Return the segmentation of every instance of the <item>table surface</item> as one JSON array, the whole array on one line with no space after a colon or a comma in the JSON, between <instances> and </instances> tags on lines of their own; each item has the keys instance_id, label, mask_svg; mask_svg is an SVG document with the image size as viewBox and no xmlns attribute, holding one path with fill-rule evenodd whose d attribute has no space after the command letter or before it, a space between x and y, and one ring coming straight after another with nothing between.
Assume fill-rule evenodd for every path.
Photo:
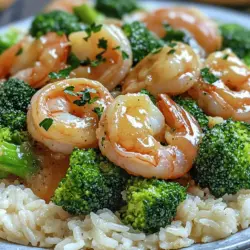
<instances>
[{"instance_id":1,"label":"table surface","mask_svg":"<svg viewBox=\"0 0 250 250\"><path fill-rule=\"evenodd\" d=\"M39 12L44 8L44 6L50 2L50 0L17 0L14 5L6 10L0 12L0 27L9 23L17 21L23 19L32 15L34 15ZM238 8L243 11L247 11L249 9L246 7L245 7ZM174 1L178 2L180 1L176 0ZM193 2L191 1L185 1L188 2Z\"/></svg>"}]
</instances>

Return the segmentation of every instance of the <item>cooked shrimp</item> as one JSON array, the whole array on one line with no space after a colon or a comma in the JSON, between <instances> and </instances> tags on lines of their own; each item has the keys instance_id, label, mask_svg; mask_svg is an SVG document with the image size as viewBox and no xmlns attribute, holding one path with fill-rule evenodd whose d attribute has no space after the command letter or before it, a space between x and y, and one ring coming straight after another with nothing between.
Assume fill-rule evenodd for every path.
<instances>
[{"instance_id":1,"label":"cooked shrimp","mask_svg":"<svg viewBox=\"0 0 250 250\"><path fill-rule=\"evenodd\" d=\"M32 137L46 146L52 151L66 154L70 154L74 147L82 148L97 147L96 129L98 124L98 116L95 112L95 108L103 109L112 102L113 98L106 88L105 88L98 82L82 78L80 79L72 79L61 81L47 85L38 91L33 97L31 101L31 106L28 112L27 125L28 123L28 130ZM47 130L39 124L47 118L52 119L52 124Z\"/></svg>"},{"instance_id":2,"label":"cooked shrimp","mask_svg":"<svg viewBox=\"0 0 250 250\"><path fill-rule=\"evenodd\" d=\"M39 39L34 40L30 37L25 37L22 41L10 48L5 51L0 57L0 78L5 78L6 76L10 76L19 78L29 83L32 87L37 88L43 86L47 82L48 78L48 74L51 72L60 70L65 64L67 59L69 49L68 46L68 42L66 36L60 36L55 33L48 33L47 35L43 36Z\"/></svg>"},{"instance_id":3,"label":"cooked shrimp","mask_svg":"<svg viewBox=\"0 0 250 250\"><path fill-rule=\"evenodd\" d=\"M201 130L195 119L187 112L172 101L167 95L161 94L159 103L158 103L160 110L151 102L148 96L139 94L129 94L118 96L114 101L105 111L101 119L97 132L97 136L101 152L110 160L119 166L125 169L130 174L147 178L175 179L181 177L190 170L197 153L198 145L201 134ZM160 142L164 134L168 146L162 146Z\"/></svg>"},{"instance_id":4,"label":"cooked shrimp","mask_svg":"<svg viewBox=\"0 0 250 250\"><path fill-rule=\"evenodd\" d=\"M191 33L194 37L201 47L203 47L208 54L217 50L221 47L221 43L222 39L219 33L218 27L215 22L210 19L202 13L197 9L193 8L179 7L170 7L172 8L160 9L152 13L150 13L142 19L146 24L149 29L154 32L160 37L164 37L166 33L163 24L165 22L169 24L174 28L180 29L184 29Z\"/></svg>"},{"instance_id":5,"label":"cooked shrimp","mask_svg":"<svg viewBox=\"0 0 250 250\"><path fill-rule=\"evenodd\" d=\"M49 12L50 11L56 10L60 10L71 13L73 12L73 8L76 6L78 6L88 2L88 0L55 0L47 6L45 10L45 11Z\"/></svg>"},{"instance_id":6,"label":"cooked shrimp","mask_svg":"<svg viewBox=\"0 0 250 250\"><path fill-rule=\"evenodd\" d=\"M198 104L208 115L221 117L225 119L232 118L236 120L240 120L250 122L250 71L247 67L232 51L227 49L221 52L216 52L210 55L204 65L209 68L211 72L220 79L211 85L206 83L201 79L198 83L191 88L188 93L198 102Z\"/></svg>"},{"instance_id":7,"label":"cooked shrimp","mask_svg":"<svg viewBox=\"0 0 250 250\"><path fill-rule=\"evenodd\" d=\"M237 90L249 90L250 80L250 71L248 67L233 53L231 49L227 49L223 51L220 51L210 54L206 61L205 66L209 68L211 72L222 80L230 89Z\"/></svg>"},{"instance_id":8,"label":"cooked shrimp","mask_svg":"<svg viewBox=\"0 0 250 250\"><path fill-rule=\"evenodd\" d=\"M114 88L122 81L129 71L132 65L132 54L130 44L128 40L124 34L121 29L114 25L103 25L100 31L96 33L92 33L88 40L84 40L83 38L87 37L87 33L84 31L73 33L69 36L72 48L72 52L81 60L85 60L88 58L91 60L96 60L97 55L103 52L102 57L105 61L100 63L97 67L86 66L82 66L77 69L73 72L72 76L89 78L101 82L104 86L110 90ZM105 40L107 43L107 50L98 47L99 42ZM122 58L125 53L129 58Z\"/></svg>"},{"instance_id":9,"label":"cooked shrimp","mask_svg":"<svg viewBox=\"0 0 250 250\"><path fill-rule=\"evenodd\" d=\"M150 54L137 64L128 75L125 80L123 86L123 93L133 93L138 92L142 89L146 89L154 95L165 93L172 95L182 94L188 90L197 80L199 76L200 68L200 62L198 57L194 51L188 45L181 43L176 43L174 48L166 46L162 48L160 52L156 54Z\"/></svg>"}]
</instances>

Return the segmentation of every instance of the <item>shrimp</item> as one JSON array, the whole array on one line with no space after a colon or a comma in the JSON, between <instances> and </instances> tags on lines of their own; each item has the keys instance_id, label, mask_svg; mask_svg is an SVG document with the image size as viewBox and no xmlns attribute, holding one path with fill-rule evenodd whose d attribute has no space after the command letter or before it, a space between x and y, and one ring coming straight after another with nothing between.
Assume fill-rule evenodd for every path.
<instances>
[{"instance_id":1,"label":"shrimp","mask_svg":"<svg viewBox=\"0 0 250 250\"><path fill-rule=\"evenodd\" d=\"M124 169L129 173L136 176L142 176L146 178L174 179L182 176L190 170L193 162L197 154L198 145L201 135L201 130L197 122L192 116L179 106L172 101L167 95L161 93L159 104L158 102L159 109L152 103L147 95L136 94L119 95L111 105L107 107L100 121L97 131L97 137L99 141L99 147L101 151L108 159ZM160 142L164 136L169 146L162 146Z\"/></svg>"},{"instance_id":2,"label":"shrimp","mask_svg":"<svg viewBox=\"0 0 250 250\"><path fill-rule=\"evenodd\" d=\"M49 33L36 40L30 37L26 37L21 41L17 44L6 50L0 57L0 79L9 76L15 77L23 80L29 83L32 87L37 88L42 87L48 80L48 76L50 72L57 71L61 69L66 63L69 51L67 39L65 35L60 36L55 33Z\"/></svg>"},{"instance_id":3,"label":"shrimp","mask_svg":"<svg viewBox=\"0 0 250 250\"><path fill-rule=\"evenodd\" d=\"M71 79L49 84L40 89L33 97L31 101L31 106L28 112L27 121L28 131L35 140L43 144L54 152L69 154L71 153L74 147L85 148L96 147L98 142L96 136L96 131L99 119L95 110L97 109L101 110L107 107L113 100L111 95L106 88L98 82L82 78L80 79ZM52 120L52 125L46 130L40 123L48 118Z\"/></svg>"},{"instance_id":4,"label":"shrimp","mask_svg":"<svg viewBox=\"0 0 250 250\"><path fill-rule=\"evenodd\" d=\"M47 6L45 10L47 12L53 11L55 10L59 10L71 13L73 13L73 9L75 6L79 6L85 3L89 3L88 2L87 0L55 0Z\"/></svg>"},{"instance_id":5,"label":"shrimp","mask_svg":"<svg viewBox=\"0 0 250 250\"><path fill-rule=\"evenodd\" d=\"M81 60L85 60L88 58L91 60L96 60L96 56L102 54L102 62L95 67L87 66L81 66L72 73L72 77L84 77L90 79L96 80L102 83L108 90L112 90L114 88L122 81L129 71L132 65L132 53L129 41L128 40L125 35L120 28L114 25L103 25L100 31L92 34L87 41L82 38L88 37L86 31L77 32L70 34L69 39L71 43L72 52ZM107 42L107 49L100 48L99 41L103 41ZM124 53L128 57L124 59Z\"/></svg>"},{"instance_id":6,"label":"shrimp","mask_svg":"<svg viewBox=\"0 0 250 250\"><path fill-rule=\"evenodd\" d=\"M173 48L168 46L164 46L161 51L156 54L150 54L137 64L128 75L125 80L122 86L123 93L133 93L138 92L142 89L147 89L151 93L156 96L162 93L166 93L170 95L174 95L181 94L185 92L192 87L197 80L199 76L200 68L200 62L199 58L193 50L188 45L181 43L177 43Z\"/></svg>"},{"instance_id":7,"label":"shrimp","mask_svg":"<svg viewBox=\"0 0 250 250\"><path fill-rule=\"evenodd\" d=\"M250 70L231 50L227 49L227 50L216 52L210 55L205 62L205 66L209 68L212 73L220 79L211 85L204 82L202 79L189 90L188 92L191 97L196 100L198 104L208 115L221 117L225 119L231 118L242 121L250 122Z\"/></svg>"},{"instance_id":8,"label":"shrimp","mask_svg":"<svg viewBox=\"0 0 250 250\"><path fill-rule=\"evenodd\" d=\"M166 32L163 25L165 22L169 24L174 28L180 29L184 29L191 33L199 44L200 46L204 48L207 54L211 53L217 50L221 47L222 39L220 35L219 30L215 22L210 19L202 13L197 9L193 8L179 7L173 7L169 8L163 9L156 10L156 11L145 16L142 20L150 30L157 34L161 38L165 36Z\"/></svg>"}]
</instances>

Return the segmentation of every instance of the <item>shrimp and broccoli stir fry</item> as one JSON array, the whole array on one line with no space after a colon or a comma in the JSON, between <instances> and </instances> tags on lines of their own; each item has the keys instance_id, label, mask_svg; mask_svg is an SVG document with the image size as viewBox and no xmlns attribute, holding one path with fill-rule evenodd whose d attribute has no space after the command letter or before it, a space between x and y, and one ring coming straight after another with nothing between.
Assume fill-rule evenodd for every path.
<instances>
[{"instance_id":1,"label":"shrimp and broccoli stir fry","mask_svg":"<svg viewBox=\"0 0 250 250\"><path fill-rule=\"evenodd\" d=\"M143 9L133 0L97 0L95 5L83 0L58 0L49 5L45 10L34 17L30 27L26 33L13 29L0 36L0 178L19 179L26 185L37 190L46 184L50 193L49 200L73 215L84 216L105 208L118 213L122 222L137 230L148 234L157 232L172 222L179 206L187 197L189 186L180 181L182 177L207 189L216 197L235 193L242 189L250 189L250 30L237 24L218 24L197 9L181 7L171 7L150 12ZM50 171L57 175L52 167L63 160L66 167L55 179L46 177ZM220 123L214 126L212 121L220 116Z\"/></svg>"}]
</instances>

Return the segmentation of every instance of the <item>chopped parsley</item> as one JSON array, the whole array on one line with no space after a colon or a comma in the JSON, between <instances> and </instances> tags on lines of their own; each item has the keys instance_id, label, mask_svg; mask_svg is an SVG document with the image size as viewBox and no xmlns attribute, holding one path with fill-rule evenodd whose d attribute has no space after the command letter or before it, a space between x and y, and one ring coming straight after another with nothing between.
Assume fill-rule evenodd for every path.
<instances>
[{"instance_id":1,"label":"chopped parsley","mask_svg":"<svg viewBox=\"0 0 250 250\"><path fill-rule=\"evenodd\" d=\"M168 45L169 47L173 48L178 44L174 42L170 42Z\"/></svg>"},{"instance_id":2,"label":"chopped parsley","mask_svg":"<svg viewBox=\"0 0 250 250\"><path fill-rule=\"evenodd\" d=\"M42 127L43 127L47 132L53 123L53 119L49 118L45 118L42 122L40 122L39 126Z\"/></svg>"},{"instance_id":3,"label":"chopped parsley","mask_svg":"<svg viewBox=\"0 0 250 250\"><path fill-rule=\"evenodd\" d=\"M87 32L87 37L83 38L85 41L89 41L87 40L91 37L92 33L96 33L100 31L102 27L102 24L98 25L97 25L94 23L90 25L90 26L85 29L86 34Z\"/></svg>"},{"instance_id":4,"label":"chopped parsley","mask_svg":"<svg viewBox=\"0 0 250 250\"><path fill-rule=\"evenodd\" d=\"M112 50L120 50L121 46L117 46L117 47L112 48Z\"/></svg>"},{"instance_id":5,"label":"chopped parsley","mask_svg":"<svg viewBox=\"0 0 250 250\"><path fill-rule=\"evenodd\" d=\"M151 54L158 54L162 49L162 47L158 47L160 48L156 48L151 51Z\"/></svg>"},{"instance_id":6,"label":"chopped parsley","mask_svg":"<svg viewBox=\"0 0 250 250\"><path fill-rule=\"evenodd\" d=\"M64 69L59 71L58 73L54 72L49 73L49 78L54 80L57 79L61 79L68 78L70 74L74 68L73 69L70 65L70 67L68 67Z\"/></svg>"},{"instance_id":7,"label":"chopped parsley","mask_svg":"<svg viewBox=\"0 0 250 250\"><path fill-rule=\"evenodd\" d=\"M72 96L77 96L77 93L74 92L74 86L68 86L70 87L66 87L64 90L64 94L65 93Z\"/></svg>"},{"instance_id":8,"label":"chopped parsley","mask_svg":"<svg viewBox=\"0 0 250 250\"><path fill-rule=\"evenodd\" d=\"M16 54L16 56L21 55L23 52L23 48L20 48Z\"/></svg>"},{"instance_id":9,"label":"chopped parsley","mask_svg":"<svg viewBox=\"0 0 250 250\"><path fill-rule=\"evenodd\" d=\"M184 31L176 29L174 29L167 23L165 23L163 24L166 31L166 34L164 38L163 39L164 41L169 42L174 41L178 41L185 42L186 40L186 33Z\"/></svg>"},{"instance_id":10,"label":"chopped parsley","mask_svg":"<svg viewBox=\"0 0 250 250\"><path fill-rule=\"evenodd\" d=\"M170 55L174 54L176 51L175 49L170 49L172 50L169 50L167 54Z\"/></svg>"},{"instance_id":11,"label":"chopped parsley","mask_svg":"<svg viewBox=\"0 0 250 250\"><path fill-rule=\"evenodd\" d=\"M100 118L104 110L104 107L102 106L100 107L96 107L93 109L93 113L94 111L98 116Z\"/></svg>"},{"instance_id":12,"label":"chopped parsley","mask_svg":"<svg viewBox=\"0 0 250 250\"><path fill-rule=\"evenodd\" d=\"M87 87L84 91L74 92L74 86L69 86L64 89L64 93L68 94L69 95L79 97L80 99L74 101L73 103L79 106L83 106L88 103L88 104L92 104L98 100L100 98L98 97L91 98L90 92L91 93L97 93L96 90L88 88Z\"/></svg>"},{"instance_id":13,"label":"chopped parsley","mask_svg":"<svg viewBox=\"0 0 250 250\"><path fill-rule=\"evenodd\" d=\"M156 103L156 99L150 92L145 89L143 89L139 92L142 94L148 95L151 100L155 105Z\"/></svg>"},{"instance_id":14,"label":"chopped parsley","mask_svg":"<svg viewBox=\"0 0 250 250\"><path fill-rule=\"evenodd\" d=\"M106 50L96 55L96 59L92 61L88 58L84 60L80 60L75 54L71 53L67 61L68 67L56 73L57 72L53 72L49 73L50 80L51 79L62 79L69 78L70 74L72 71L80 66L87 66L96 67L102 63L106 61L106 60L107 59L103 58L103 54L107 51Z\"/></svg>"},{"instance_id":15,"label":"chopped parsley","mask_svg":"<svg viewBox=\"0 0 250 250\"><path fill-rule=\"evenodd\" d=\"M99 99L99 97L95 97L93 98L87 103L92 104L95 102Z\"/></svg>"},{"instance_id":16,"label":"chopped parsley","mask_svg":"<svg viewBox=\"0 0 250 250\"><path fill-rule=\"evenodd\" d=\"M218 80L220 79L217 77L212 73L211 73L209 68L207 67L202 69L201 70L201 76L204 81L209 84L212 84Z\"/></svg>"},{"instance_id":17,"label":"chopped parsley","mask_svg":"<svg viewBox=\"0 0 250 250\"><path fill-rule=\"evenodd\" d=\"M122 53L122 56L123 60L129 59L129 55L124 51L120 52Z\"/></svg>"},{"instance_id":18,"label":"chopped parsley","mask_svg":"<svg viewBox=\"0 0 250 250\"><path fill-rule=\"evenodd\" d=\"M102 38L100 40L99 38L98 44L98 48L104 49L106 52L108 45L108 41L106 39Z\"/></svg>"},{"instance_id":19,"label":"chopped parsley","mask_svg":"<svg viewBox=\"0 0 250 250\"><path fill-rule=\"evenodd\" d=\"M223 60L227 60L229 56L229 54L225 54L222 58Z\"/></svg>"},{"instance_id":20,"label":"chopped parsley","mask_svg":"<svg viewBox=\"0 0 250 250\"><path fill-rule=\"evenodd\" d=\"M68 58L67 63L67 64L71 66L66 67L68 68L63 69L56 73L57 72L53 72L49 73L50 80L51 79L64 79L69 77L71 72L75 69L81 65L81 61L77 58L75 54L71 53Z\"/></svg>"},{"instance_id":21,"label":"chopped parsley","mask_svg":"<svg viewBox=\"0 0 250 250\"><path fill-rule=\"evenodd\" d=\"M97 92L93 89L88 88L83 91L78 92L75 94L81 98L72 102L78 106L83 106L87 104L87 103L90 104L94 103L98 98L98 97L91 98L90 92L91 93L95 93Z\"/></svg>"}]
</instances>

